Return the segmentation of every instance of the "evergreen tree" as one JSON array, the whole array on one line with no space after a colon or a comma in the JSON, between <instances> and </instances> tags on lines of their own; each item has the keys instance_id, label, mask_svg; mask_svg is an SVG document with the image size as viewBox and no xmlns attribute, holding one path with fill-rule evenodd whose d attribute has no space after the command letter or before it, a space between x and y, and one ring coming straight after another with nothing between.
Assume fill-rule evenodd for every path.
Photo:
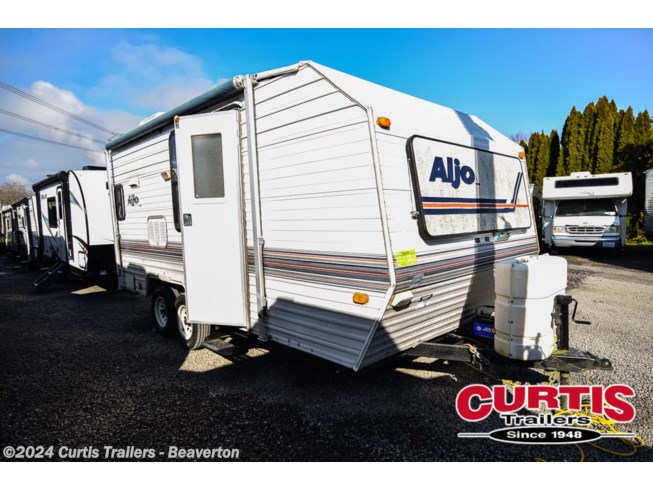
<instances>
[{"instance_id":1,"label":"evergreen tree","mask_svg":"<svg viewBox=\"0 0 653 490\"><path fill-rule=\"evenodd\" d=\"M614 133L616 110L616 104L608 102L607 97L603 96L598 101L595 107L595 114L590 143L591 173L608 173L612 171L613 167L614 147L615 137Z\"/></svg>"},{"instance_id":2,"label":"evergreen tree","mask_svg":"<svg viewBox=\"0 0 653 490\"><path fill-rule=\"evenodd\" d=\"M635 121L634 136L634 141L635 145L643 145L653 138L653 128L651 118L647 110L642 111L644 112L638 113L637 117Z\"/></svg>"},{"instance_id":3,"label":"evergreen tree","mask_svg":"<svg viewBox=\"0 0 653 490\"><path fill-rule=\"evenodd\" d=\"M556 130L552 130L549 136L549 163L547 167L546 176L556 176L557 167L559 162L560 156L560 139Z\"/></svg>"},{"instance_id":4,"label":"evergreen tree","mask_svg":"<svg viewBox=\"0 0 653 490\"><path fill-rule=\"evenodd\" d=\"M593 155L591 154L592 142L594 140L595 120L595 104L591 101L585 108L583 112L581 125L583 129L583 143L581 157L581 163L580 170L585 171L591 171L593 166Z\"/></svg>"},{"instance_id":5,"label":"evergreen tree","mask_svg":"<svg viewBox=\"0 0 653 490\"><path fill-rule=\"evenodd\" d=\"M556 175L561 176L570 175L571 172L580 171L582 167L584 144L584 136L583 117L580 111L579 112L574 105L571 110L565 122L562 134L562 144L560 161L556 171Z\"/></svg>"},{"instance_id":6,"label":"evergreen tree","mask_svg":"<svg viewBox=\"0 0 653 490\"><path fill-rule=\"evenodd\" d=\"M616 134L614 146L614 158L615 166L612 171L624 171L627 164L627 156L626 148L630 145L634 144L635 140L635 120L632 108L630 105L626 111L620 110L616 126Z\"/></svg>"},{"instance_id":7,"label":"evergreen tree","mask_svg":"<svg viewBox=\"0 0 653 490\"><path fill-rule=\"evenodd\" d=\"M550 144L549 137L543 132L538 133L532 133L528 143L527 164L530 181L540 187L542 186L544 177L546 176L550 165Z\"/></svg>"}]
</instances>

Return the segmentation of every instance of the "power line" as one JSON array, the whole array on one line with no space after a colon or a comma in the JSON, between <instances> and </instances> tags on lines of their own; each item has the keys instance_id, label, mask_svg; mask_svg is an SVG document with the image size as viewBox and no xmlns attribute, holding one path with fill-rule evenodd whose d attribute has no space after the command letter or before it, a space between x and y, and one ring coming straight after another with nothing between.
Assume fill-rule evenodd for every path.
<instances>
[{"instance_id":1,"label":"power line","mask_svg":"<svg viewBox=\"0 0 653 490\"><path fill-rule=\"evenodd\" d=\"M95 128L109 133L113 135L119 134L119 133L101 126L57 106L23 91L4 82L0 81L0 87L17 95L25 98L33 102L38 104L71 118Z\"/></svg>"},{"instance_id":2,"label":"power line","mask_svg":"<svg viewBox=\"0 0 653 490\"><path fill-rule=\"evenodd\" d=\"M61 132L71 135L84 138L103 145L107 142L106 141L98 140L89 136L84 135L53 126L49 124L36 120L2 109L0 109L0 113L19 119L35 124L55 130Z\"/></svg>"},{"instance_id":3,"label":"power line","mask_svg":"<svg viewBox=\"0 0 653 490\"><path fill-rule=\"evenodd\" d=\"M73 145L61 142L29 135L22 133L12 131L3 129L0 128L0 132L10 134L16 136L27 138L39 141L55 144L77 149L79 149L92 152L103 153L102 151L95 149Z\"/></svg>"}]
</instances>

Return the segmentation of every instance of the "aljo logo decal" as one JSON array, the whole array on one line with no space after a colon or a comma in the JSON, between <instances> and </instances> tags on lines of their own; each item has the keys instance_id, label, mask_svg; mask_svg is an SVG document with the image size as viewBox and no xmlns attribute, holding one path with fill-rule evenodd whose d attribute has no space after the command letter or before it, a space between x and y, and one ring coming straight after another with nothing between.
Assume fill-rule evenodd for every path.
<instances>
[{"instance_id":1,"label":"aljo logo decal","mask_svg":"<svg viewBox=\"0 0 653 490\"><path fill-rule=\"evenodd\" d=\"M488 438L502 442L522 444L566 444L591 441L604 437L636 437L633 433L604 433L591 428L592 419L590 415L602 416L616 423L628 423L633 421L636 415L635 406L627 399L635 396L634 390L629 385L611 385L606 387L598 385L586 386L519 385L513 387L511 396L507 387L503 385L490 386L476 384L466 386L457 395L455 404L458 415L467 422L479 422L487 418L494 412L498 414L506 426L489 432L476 432L458 433L459 438ZM525 409L536 412L531 414L517 413ZM589 408L589 412L581 412L584 406ZM559 413L542 413L542 409Z\"/></svg>"},{"instance_id":2,"label":"aljo logo decal","mask_svg":"<svg viewBox=\"0 0 653 490\"><path fill-rule=\"evenodd\" d=\"M454 189L459 189L461 181L470 186L475 180L475 174L472 168L465 165L461 166L460 162L457 158L447 157L447 164L446 168L442 157L435 157L430 176L429 181L434 182L438 179L441 179L443 183L450 183Z\"/></svg>"}]
</instances>

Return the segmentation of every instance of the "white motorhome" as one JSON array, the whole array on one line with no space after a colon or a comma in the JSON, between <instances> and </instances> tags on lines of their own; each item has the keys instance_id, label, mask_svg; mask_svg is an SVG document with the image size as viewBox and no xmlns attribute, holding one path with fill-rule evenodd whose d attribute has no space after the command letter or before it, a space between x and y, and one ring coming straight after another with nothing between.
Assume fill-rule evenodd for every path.
<instances>
[{"instance_id":1,"label":"white motorhome","mask_svg":"<svg viewBox=\"0 0 653 490\"><path fill-rule=\"evenodd\" d=\"M500 261L539 253L523 149L478 118L380 86L312 62L302 62L297 65L228 80L207 93L146 122L107 144L107 166L114 216L115 253L121 288L152 296L152 312L157 329L164 334L179 331L188 348L199 347L213 327L231 327L319 356L355 370L457 329L471 320L477 307L494 302L494 265Z\"/></svg>"},{"instance_id":2,"label":"white motorhome","mask_svg":"<svg viewBox=\"0 0 653 490\"><path fill-rule=\"evenodd\" d=\"M33 185L40 233L39 244L42 260L65 266L76 275L98 274L103 275L111 274L115 269L115 259L113 253L113 230L105 167L85 167L81 170L60 171Z\"/></svg>"},{"instance_id":3,"label":"white motorhome","mask_svg":"<svg viewBox=\"0 0 653 490\"><path fill-rule=\"evenodd\" d=\"M650 169L645 172L646 179L645 177L645 235L649 240L653 240L653 169Z\"/></svg>"},{"instance_id":4,"label":"white motorhome","mask_svg":"<svg viewBox=\"0 0 653 490\"><path fill-rule=\"evenodd\" d=\"M16 202L12 205L16 218L16 244L19 254L31 260L38 260L38 244L39 238L35 210L36 200L34 195L29 197L25 197Z\"/></svg>"},{"instance_id":5,"label":"white motorhome","mask_svg":"<svg viewBox=\"0 0 653 490\"><path fill-rule=\"evenodd\" d=\"M632 195L632 177L630 172L592 175L588 172L574 172L570 176L558 177L545 177L542 194L544 205L543 225L545 242L549 247L599 247L623 250L626 244L627 212L627 198Z\"/></svg>"}]
</instances>

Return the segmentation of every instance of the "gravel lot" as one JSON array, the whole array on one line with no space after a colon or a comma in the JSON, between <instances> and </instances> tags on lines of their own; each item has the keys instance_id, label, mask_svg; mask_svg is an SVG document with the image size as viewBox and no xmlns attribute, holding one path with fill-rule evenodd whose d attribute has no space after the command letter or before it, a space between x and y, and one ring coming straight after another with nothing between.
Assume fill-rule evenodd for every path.
<instances>
[{"instance_id":1,"label":"gravel lot","mask_svg":"<svg viewBox=\"0 0 653 490\"><path fill-rule=\"evenodd\" d=\"M54 446L54 461L78 451L79 459L95 460L118 459L121 453L106 459L104 447L154 449L154 460L168 460L169 446L187 449L238 449L240 461L532 461L537 457L552 461L578 461L580 452L573 446L525 446L500 443L486 439L458 439L457 432L485 432L503 426L495 415L478 424L465 423L455 414L454 401L459 389L470 383L493 384L493 380L460 363L403 358L356 373L275 344L246 343L247 353L229 360L205 350L187 353L175 339L159 337L152 328L147 298L120 292L103 292L76 281L53 285L45 294L37 294L30 285L40 272L23 268L20 263L2 255L0 261L0 446ZM572 325L571 344L612 360L614 372L595 371L572 376L573 384L630 384L635 390L636 421L619 429L640 433L648 444L626 459L583 445L587 461L652 461L653 415L651 345L651 319L653 311L653 249L639 247L621 256L583 252L569 256L571 293L580 301L579 317L592 320L593 326ZM544 382L547 377L531 369L510 370L511 379ZM614 439L599 444L621 452L629 449ZM128 459L152 459L130 453Z\"/></svg>"}]
</instances>

